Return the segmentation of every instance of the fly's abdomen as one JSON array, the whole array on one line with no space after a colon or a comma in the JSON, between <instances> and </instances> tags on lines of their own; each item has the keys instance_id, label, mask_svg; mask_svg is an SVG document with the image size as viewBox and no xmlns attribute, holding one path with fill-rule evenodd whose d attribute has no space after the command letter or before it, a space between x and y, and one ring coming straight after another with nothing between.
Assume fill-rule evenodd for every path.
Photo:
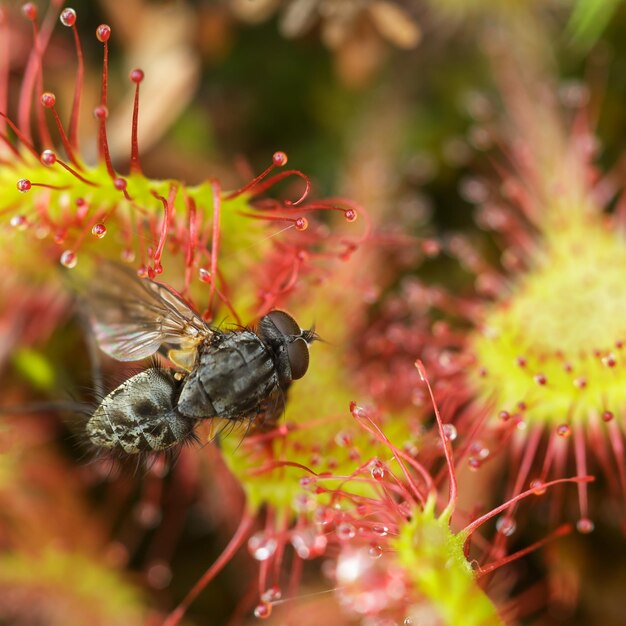
<instances>
[{"instance_id":1,"label":"fly's abdomen","mask_svg":"<svg viewBox=\"0 0 626 626\"><path fill-rule=\"evenodd\" d=\"M97 447L115 449L131 454L165 450L188 439L193 437L194 421L180 414L175 408L175 400L179 384L169 372L154 368L150 368L130 378L106 396L87 423L86 432L91 442Z\"/></svg>"},{"instance_id":2,"label":"fly's abdomen","mask_svg":"<svg viewBox=\"0 0 626 626\"><path fill-rule=\"evenodd\" d=\"M250 331L226 333L214 341L201 352L197 367L186 379L178 401L178 409L183 415L198 419L202 418L217 417L235 419L254 416L259 410L261 405L278 386L278 379L272 358L258 336Z\"/></svg>"}]
</instances>

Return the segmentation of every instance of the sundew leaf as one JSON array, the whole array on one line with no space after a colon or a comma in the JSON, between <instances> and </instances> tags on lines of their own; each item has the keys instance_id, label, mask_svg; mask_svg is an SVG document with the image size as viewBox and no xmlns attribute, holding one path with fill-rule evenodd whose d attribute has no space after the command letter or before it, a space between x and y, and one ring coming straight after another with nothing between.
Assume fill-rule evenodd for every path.
<instances>
[{"instance_id":1,"label":"sundew leaf","mask_svg":"<svg viewBox=\"0 0 626 626\"><path fill-rule=\"evenodd\" d=\"M27 348L20 348L13 353L12 358L12 363L22 376L37 388L43 390L49 390L53 388L55 381L55 373L53 365L48 358L39 351Z\"/></svg>"},{"instance_id":2,"label":"sundew leaf","mask_svg":"<svg viewBox=\"0 0 626 626\"><path fill-rule=\"evenodd\" d=\"M11 618L19 614L18 621L30 622L28 616L39 612L40 607L45 607L46 623L52 626L63 624L69 626L84 624L117 624L128 626L145 623L145 616L139 591L121 578L118 573L83 554L63 551L57 548L48 548L37 556L37 567L33 567L32 554L7 553L0 557L0 597L10 592L14 600L9 607L0 602L0 622L5 617L2 612L11 611ZM30 603L26 602L30 594L32 598Z\"/></svg>"}]
</instances>

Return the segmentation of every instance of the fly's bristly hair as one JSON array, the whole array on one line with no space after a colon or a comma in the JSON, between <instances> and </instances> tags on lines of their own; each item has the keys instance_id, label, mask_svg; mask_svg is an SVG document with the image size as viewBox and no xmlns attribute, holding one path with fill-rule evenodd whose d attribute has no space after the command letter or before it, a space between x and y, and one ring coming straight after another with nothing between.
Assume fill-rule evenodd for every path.
<instances>
[{"instance_id":1,"label":"fly's bristly hair","mask_svg":"<svg viewBox=\"0 0 626 626\"><path fill-rule=\"evenodd\" d=\"M322 339L315 329L315 325L313 325L308 329L303 329L302 333L302 337L309 345L315 341L325 343L324 339Z\"/></svg>"}]
</instances>

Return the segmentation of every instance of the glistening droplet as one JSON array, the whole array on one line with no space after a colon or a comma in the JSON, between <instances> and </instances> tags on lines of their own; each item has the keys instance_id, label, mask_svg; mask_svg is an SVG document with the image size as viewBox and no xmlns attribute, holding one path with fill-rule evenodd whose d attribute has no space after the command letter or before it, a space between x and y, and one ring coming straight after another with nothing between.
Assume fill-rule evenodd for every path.
<instances>
[{"instance_id":1,"label":"glistening droplet","mask_svg":"<svg viewBox=\"0 0 626 626\"><path fill-rule=\"evenodd\" d=\"M442 428L445 436L448 441L454 441L457 437L457 430L455 426L451 424L443 424Z\"/></svg>"},{"instance_id":2,"label":"glistening droplet","mask_svg":"<svg viewBox=\"0 0 626 626\"><path fill-rule=\"evenodd\" d=\"M106 235L107 231L105 224L101 223L96 223L92 228L91 232L93 236L99 239L101 239Z\"/></svg>"},{"instance_id":3,"label":"glistening droplet","mask_svg":"<svg viewBox=\"0 0 626 626\"><path fill-rule=\"evenodd\" d=\"M262 602L256 606L254 610L254 615L259 619L266 619L270 617L272 612L272 604L269 602Z\"/></svg>"},{"instance_id":4,"label":"glistening droplet","mask_svg":"<svg viewBox=\"0 0 626 626\"><path fill-rule=\"evenodd\" d=\"M77 255L74 251L70 250L65 250L62 254L60 258L60 263L69 269L76 267L77 263Z\"/></svg>"},{"instance_id":5,"label":"glistening droplet","mask_svg":"<svg viewBox=\"0 0 626 626\"><path fill-rule=\"evenodd\" d=\"M499 518L496 523L496 528L499 533L507 537L511 536L516 530L516 522L511 518L505 515Z\"/></svg>"},{"instance_id":6,"label":"glistening droplet","mask_svg":"<svg viewBox=\"0 0 626 626\"><path fill-rule=\"evenodd\" d=\"M354 538L356 534L356 530L353 525L346 522L343 522L337 526L336 532L339 539L344 540L350 540Z\"/></svg>"},{"instance_id":7,"label":"glistening droplet","mask_svg":"<svg viewBox=\"0 0 626 626\"><path fill-rule=\"evenodd\" d=\"M248 542L248 549L253 558L259 561L264 561L270 558L275 553L277 546L277 542L275 538L262 531L260 531L251 536Z\"/></svg>"},{"instance_id":8,"label":"glistening droplet","mask_svg":"<svg viewBox=\"0 0 626 626\"><path fill-rule=\"evenodd\" d=\"M75 10L69 7L64 9L61 13L59 19L63 26L69 27L73 26L76 22L77 15Z\"/></svg>"}]
</instances>

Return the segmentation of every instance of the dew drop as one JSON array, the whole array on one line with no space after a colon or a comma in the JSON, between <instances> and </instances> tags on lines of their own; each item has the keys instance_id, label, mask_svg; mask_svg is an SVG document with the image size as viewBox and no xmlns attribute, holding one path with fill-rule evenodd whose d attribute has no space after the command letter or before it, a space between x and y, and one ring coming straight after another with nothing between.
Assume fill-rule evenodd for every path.
<instances>
[{"instance_id":1,"label":"dew drop","mask_svg":"<svg viewBox=\"0 0 626 626\"><path fill-rule=\"evenodd\" d=\"M530 482L529 486L533 491L534 495L542 495L546 493L546 488L544 482L538 479L535 479Z\"/></svg>"},{"instance_id":2,"label":"dew drop","mask_svg":"<svg viewBox=\"0 0 626 626\"><path fill-rule=\"evenodd\" d=\"M326 508L319 508L315 510L313 518L315 523L323 527L333 521L334 517L334 513L330 509Z\"/></svg>"},{"instance_id":3,"label":"dew drop","mask_svg":"<svg viewBox=\"0 0 626 626\"><path fill-rule=\"evenodd\" d=\"M280 588L276 584L265 591L261 596L261 600L265 602L270 602L268 603L279 601L282 597L282 592Z\"/></svg>"},{"instance_id":4,"label":"dew drop","mask_svg":"<svg viewBox=\"0 0 626 626\"><path fill-rule=\"evenodd\" d=\"M130 263L134 262L135 258L135 253L132 249L128 248L124 249L121 253L121 259L125 262Z\"/></svg>"},{"instance_id":5,"label":"dew drop","mask_svg":"<svg viewBox=\"0 0 626 626\"><path fill-rule=\"evenodd\" d=\"M117 190L122 191L126 189L127 187L127 181L123 178L119 177L114 179L113 184L114 182L114 186Z\"/></svg>"},{"instance_id":6,"label":"dew drop","mask_svg":"<svg viewBox=\"0 0 626 626\"><path fill-rule=\"evenodd\" d=\"M361 418L366 418L367 414L366 410L362 407L356 404L356 402L351 402L350 405L350 409L352 416L358 419Z\"/></svg>"},{"instance_id":7,"label":"dew drop","mask_svg":"<svg viewBox=\"0 0 626 626\"><path fill-rule=\"evenodd\" d=\"M594 531L595 525L591 519L587 518L582 518L578 520L576 526L577 530L582 534L588 534Z\"/></svg>"},{"instance_id":8,"label":"dew drop","mask_svg":"<svg viewBox=\"0 0 626 626\"><path fill-rule=\"evenodd\" d=\"M294 224L296 229L300 231L305 231L308 227L308 220L303 217L299 217L295 220Z\"/></svg>"},{"instance_id":9,"label":"dew drop","mask_svg":"<svg viewBox=\"0 0 626 626\"><path fill-rule=\"evenodd\" d=\"M259 531L250 537L248 541L248 550L254 559L260 561L266 561L275 553L277 546L277 540L263 531Z\"/></svg>"},{"instance_id":10,"label":"dew drop","mask_svg":"<svg viewBox=\"0 0 626 626\"><path fill-rule=\"evenodd\" d=\"M272 604L269 602L262 602L256 606L254 610L254 616L259 619L266 619L270 617L272 612Z\"/></svg>"},{"instance_id":11,"label":"dew drop","mask_svg":"<svg viewBox=\"0 0 626 626\"><path fill-rule=\"evenodd\" d=\"M501 420L505 422L509 420L511 416L509 412L504 410L501 410L498 415Z\"/></svg>"},{"instance_id":12,"label":"dew drop","mask_svg":"<svg viewBox=\"0 0 626 626\"><path fill-rule=\"evenodd\" d=\"M43 165L49 166L53 165L56 161L57 157L54 151L50 150L44 150L40 156L40 160Z\"/></svg>"},{"instance_id":13,"label":"dew drop","mask_svg":"<svg viewBox=\"0 0 626 626\"><path fill-rule=\"evenodd\" d=\"M336 531L337 536L341 540L350 540L354 538L356 534L356 529L351 523L343 522L337 526Z\"/></svg>"},{"instance_id":14,"label":"dew drop","mask_svg":"<svg viewBox=\"0 0 626 626\"><path fill-rule=\"evenodd\" d=\"M314 510L316 505L315 501L313 497L306 493L299 493L294 497L293 502L293 506L294 510L302 513Z\"/></svg>"},{"instance_id":15,"label":"dew drop","mask_svg":"<svg viewBox=\"0 0 626 626\"><path fill-rule=\"evenodd\" d=\"M469 469L473 471L477 471L482 465L482 460L474 456L470 456L468 459L468 463Z\"/></svg>"},{"instance_id":16,"label":"dew drop","mask_svg":"<svg viewBox=\"0 0 626 626\"><path fill-rule=\"evenodd\" d=\"M110 37L111 33L111 27L106 24L102 24L97 27L96 32L96 36L98 40L102 43L107 42Z\"/></svg>"},{"instance_id":17,"label":"dew drop","mask_svg":"<svg viewBox=\"0 0 626 626\"><path fill-rule=\"evenodd\" d=\"M44 92L41 97L41 104L47 108L51 108L55 106L56 101L56 97L54 93L50 92Z\"/></svg>"},{"instance_id":18,"label":"dew drop","mask_svg":"<svg viewBox=\"0 0 626 626\"><path fill-rule=\"evenodd\" d=\"M146 575L148 584L155 589L165 589L171 581L172 577L172 573L170 568L167 563L159 561L154 563L148 567L147 573Z\"/></svg>"},{"instance_id":19,"label":"dew drop","mask_svg":"<svg viewBox=\"0 0 626 626\"><path fill-rule=\"evenodd\" d=\"M479 461L483 461L490 456L490 449L485 446L480 440L477 440L472 443L470 447L471 456L479 460Z\"/></svg>"},{"instance_id":20,"label":"dew drop","mask_svg":"<svg viewBox=\"0 0 626 626\"><path fill-rule=\"evenodd\" d=\"M67 7L61 13L59 19L63 26L69 27L73 26L76 22L77 16L76 11L72 8Z\"/></svg>"},{"instance_id":21,"label":"dew drop","mask_svg":"<svg viewBox=\"0 0 626 626\"><path fill-rule=\"evenodd\" d=\"M471 203L476 204L483 203L489 197L489 190L485 182L476 178L464 178L459 185L459 191L465 200Z\"/></svg>"},{"instance_id":22,"label":"dew drop","mask_svg":"<svg viewBox=\"0 0 626 626\"><path fill-rule=\"evenodd\" d=\"M77 263L77 255L74 251L70 250L65 250L62 254L60 258L60 263L64 266L69 269L76 267Z\"/></svg>"},{"instance_id":23,"label":"dew drop","mask_svg":"<svg viewBox=\"0 0 626 626\"><path fill-rule=\"evenodd\" d=\"M381 557L383 553L383 548L379 545L375 544L371 544L368 550L368 555L373 559L377 559Z\"/></svg>"},{"instance_id":24,"label":"dew drop","mask_svg":"<svg viewBox=\"0 0 626 626\"><path fill-rule=\"evenodd\" d=\"M327 536L322 533L318 533L314 528L303 528L292 531L290 538L291 544L300 558L305 559L312 559L321 556L325 551L328 541Z\"/></svg>"},{"instance_id":25,"label":"dew drop","mask_svg":"<svg viewBox=\"0 0 626 626\"><path fill-rule=\"evenodd\" d=\"M505 515L498 518L496 524L496 528L499 533L507 537L513 535L516 530L516 522L511 518Z\"/></svg>"},{"instance_id":26,"label":"dew drop","mask_svg":"<svg viewBox=\"0 0 626 626\"><path fill-rule=\"evenodd\" d=\"M16 186L19 192L26 192L30 190L32 186L30 180L26 179L21 179L17 181Z\"/></svg>"},{"instance_id":27,"label":"dew drop","mask_svg":"<svg viewBox=\"0 0 626 626\"><path fill-rule=\"evenodd\" d=\"M211 283L212 281L211 273L208 269L204 268L200 268L199 271L199 277L201 281L207 283Z\"/></svg>"},{"instance_id":28,"label":"dew drop","mask_svg":"<svg viewBox=\"0 0 626 626\"><path fill-rule=\"evenodd\" d=\"M335 435L335 443L340 447L349 447L352 443L352 437L349 432L341 431Z\"/></svg>"},{"instance_id":29,"label":"dew drop","mask_svg":"<svg viewBox=\"0 0 626 626\"><path fill-rule=\"evenodd\" d=\"M406 617L403 621L403 626L413 626L414 623L412 618L410 617Z\"/></svg>"},{"instance_id":30,"label":"dew drop","mask_svg":"<svg viewBox=\"0 0 626 626\"><path fill-rule=\"evenodd\" d=\"M373 532L377 535L381 537L387 536L389 531L388 527L384 525L374 525L372 529Z\"/></svg>"},{"instance_id":31,"label":"dew drop","mask_svg":"<svg viewBox=\"0 0 626 626\"><path fill-rule=\"evenodd\" d=\"M534 380L537 384L542 386L546 385L547 381L547 379L545 375L541 373L534 376Z\"/></svg>"},{"instance_id":32,"label":"dew drop","mask_svg":"<svg viewBox=\"0 0 626 626\"><path fill-rule=\"evenodd\" d=\"M370 470L370 473L373 479L379 481L383 480L385 477L385 468L378 462L374 462Z\"/></svg>"},{"instance_id":33,"label":"dew drop","mask_svg":"<svg viewBox=\"0 0 626 626\"><path fill-rule=\"evenodd\" d=\"M148 269L143 263L137 270L137 276L142 279L148 277Z\"/></svg>"},{"instance_id":34,"label":"dew drop","mask_svg":"<svg viewBox=\"0 0 626 626\"><path fill-rule=\"evenodd\" d=\"M36 6L31 2L27 2L22 7L22 13L28 20L33 21L37 20L38 12Z\"/></svg>"},{"instance_id":35,"label":"dew drop","mask_svg":"<svg viewBox=\"0 0 626 626\"><path fill-rule=\"evenodd\" d=\"M455 426L451 424L443 424L442 429L443 427L443 432L445 436L448 441L454 441L457 437L457 430Z\"/></svg>"},{"instance_id":36,"label":"dew drop","mask_svg":"<svg viewBox=\"0 0 626 626\"><path fill-rule=\"evenodd\" d=\"M105 224L101 223L95 223L91 231L93 236L99 239L101 239L106 235L107 231Z\"/></svg>"},{"instance_id":37,"label":"dew drop","mask_svg":"<svg viewBox=\"0 0 626 626\"><path fill-rule=\"evenodd\" d=\"M560 437L564 438L568 438L571 434L571 429L569 425L565 424L560 424L556 429L556 434Z\"/></svg>"},{"instance_id":38,"label":"dew drop","mask_svg":"<svg viewBox=\"0 0 626 626\"><path fill-rule=\"evenodd\" d=\"M159 275L163 273L163 267L161 263L162 262L156 261L158 262L155 262L153 267L152 269L155 275Z\"/></svg>"},{"instance_id":39,"label":"dew drop","mask_svg":"<svg viewBox=\"0 0 626 626\"><path fill-rule=\"evenodd\" d=\"M154 528L158 526L162 519L162 513L159 507L152 502L144 501L137 504L134 509L133 514L138 524L145 528Z\"/></svg>"},{"instance_id":40,"label":"dew drop","mask_svg":"<svg viewBox=\"0 0 626 626\"><path fill-rule=\"evenodd\" d=\"M579 377L573 381L574 386L575 386L580 389L583 389L587 387L587 379L583 377Z\"/></svg>"},{"instance_id":41,"label":"dew drop","mask_svg":"<svg viewBox=\"0 0 626 626\"><path fill-rule=\"evenodd\" d=\"M372 467L371 474L372 478L378 481L383 480L385 476L385 471L383 467L381 466L377 466L373 468Z\"/></svg>"},{"instance_id":42,"label":"dew drop","mask_svg":"<svg viewBox=\"0 0 626 626\"><path fill-rule=\"evenodd\" d=\"M344 211L344 215L345 219L349 222L354 222L357 218L357 212L353 209L348 209Z\"/></svg>"},{"instance_id":43,"label":"dew drop","mask_svg":"<svg viewBox=\"0 0 626 626\"><path fill-rule=\"evenodd\" d=\"M273 164L278 167L281 167L286 165L288 161L288 158L286 153L282 151L278 151L273 154Z\"/></svg>"},{"instance_id":44,"label":"dew drop","mask_svg":"<svg viewBox=\"0 0 626 626\"><path fill-rule=\"evenodd\" d=\"M615 356L616 355L610 354L603 358L602 359L602 363L606 366L610 368L612 368L616 366L617 362Z\"/></svg>"},{"instance_id":45,"label":"dew drop","mask_svg":"<svg viewBox=\"0 0 626 626\"><path fill-rule=\"evenodd\" d=\"M606 422L607 422L611 421L614 417L614 416L613 412L607 410L605 411L604 411L602 415L602 419Z\"/></svg>"},{"instance_id":46,"label":"dew drop","mask_svg":"<svg viewBox=\"0 0 626 626\"><path fill-rule=\"evenodd\" d=\"M27 223L27 218L23 215L14 215L10 221L10 225L14 228L21 231L26 229L28 224Z\"/></svg>"}]
</instances>

